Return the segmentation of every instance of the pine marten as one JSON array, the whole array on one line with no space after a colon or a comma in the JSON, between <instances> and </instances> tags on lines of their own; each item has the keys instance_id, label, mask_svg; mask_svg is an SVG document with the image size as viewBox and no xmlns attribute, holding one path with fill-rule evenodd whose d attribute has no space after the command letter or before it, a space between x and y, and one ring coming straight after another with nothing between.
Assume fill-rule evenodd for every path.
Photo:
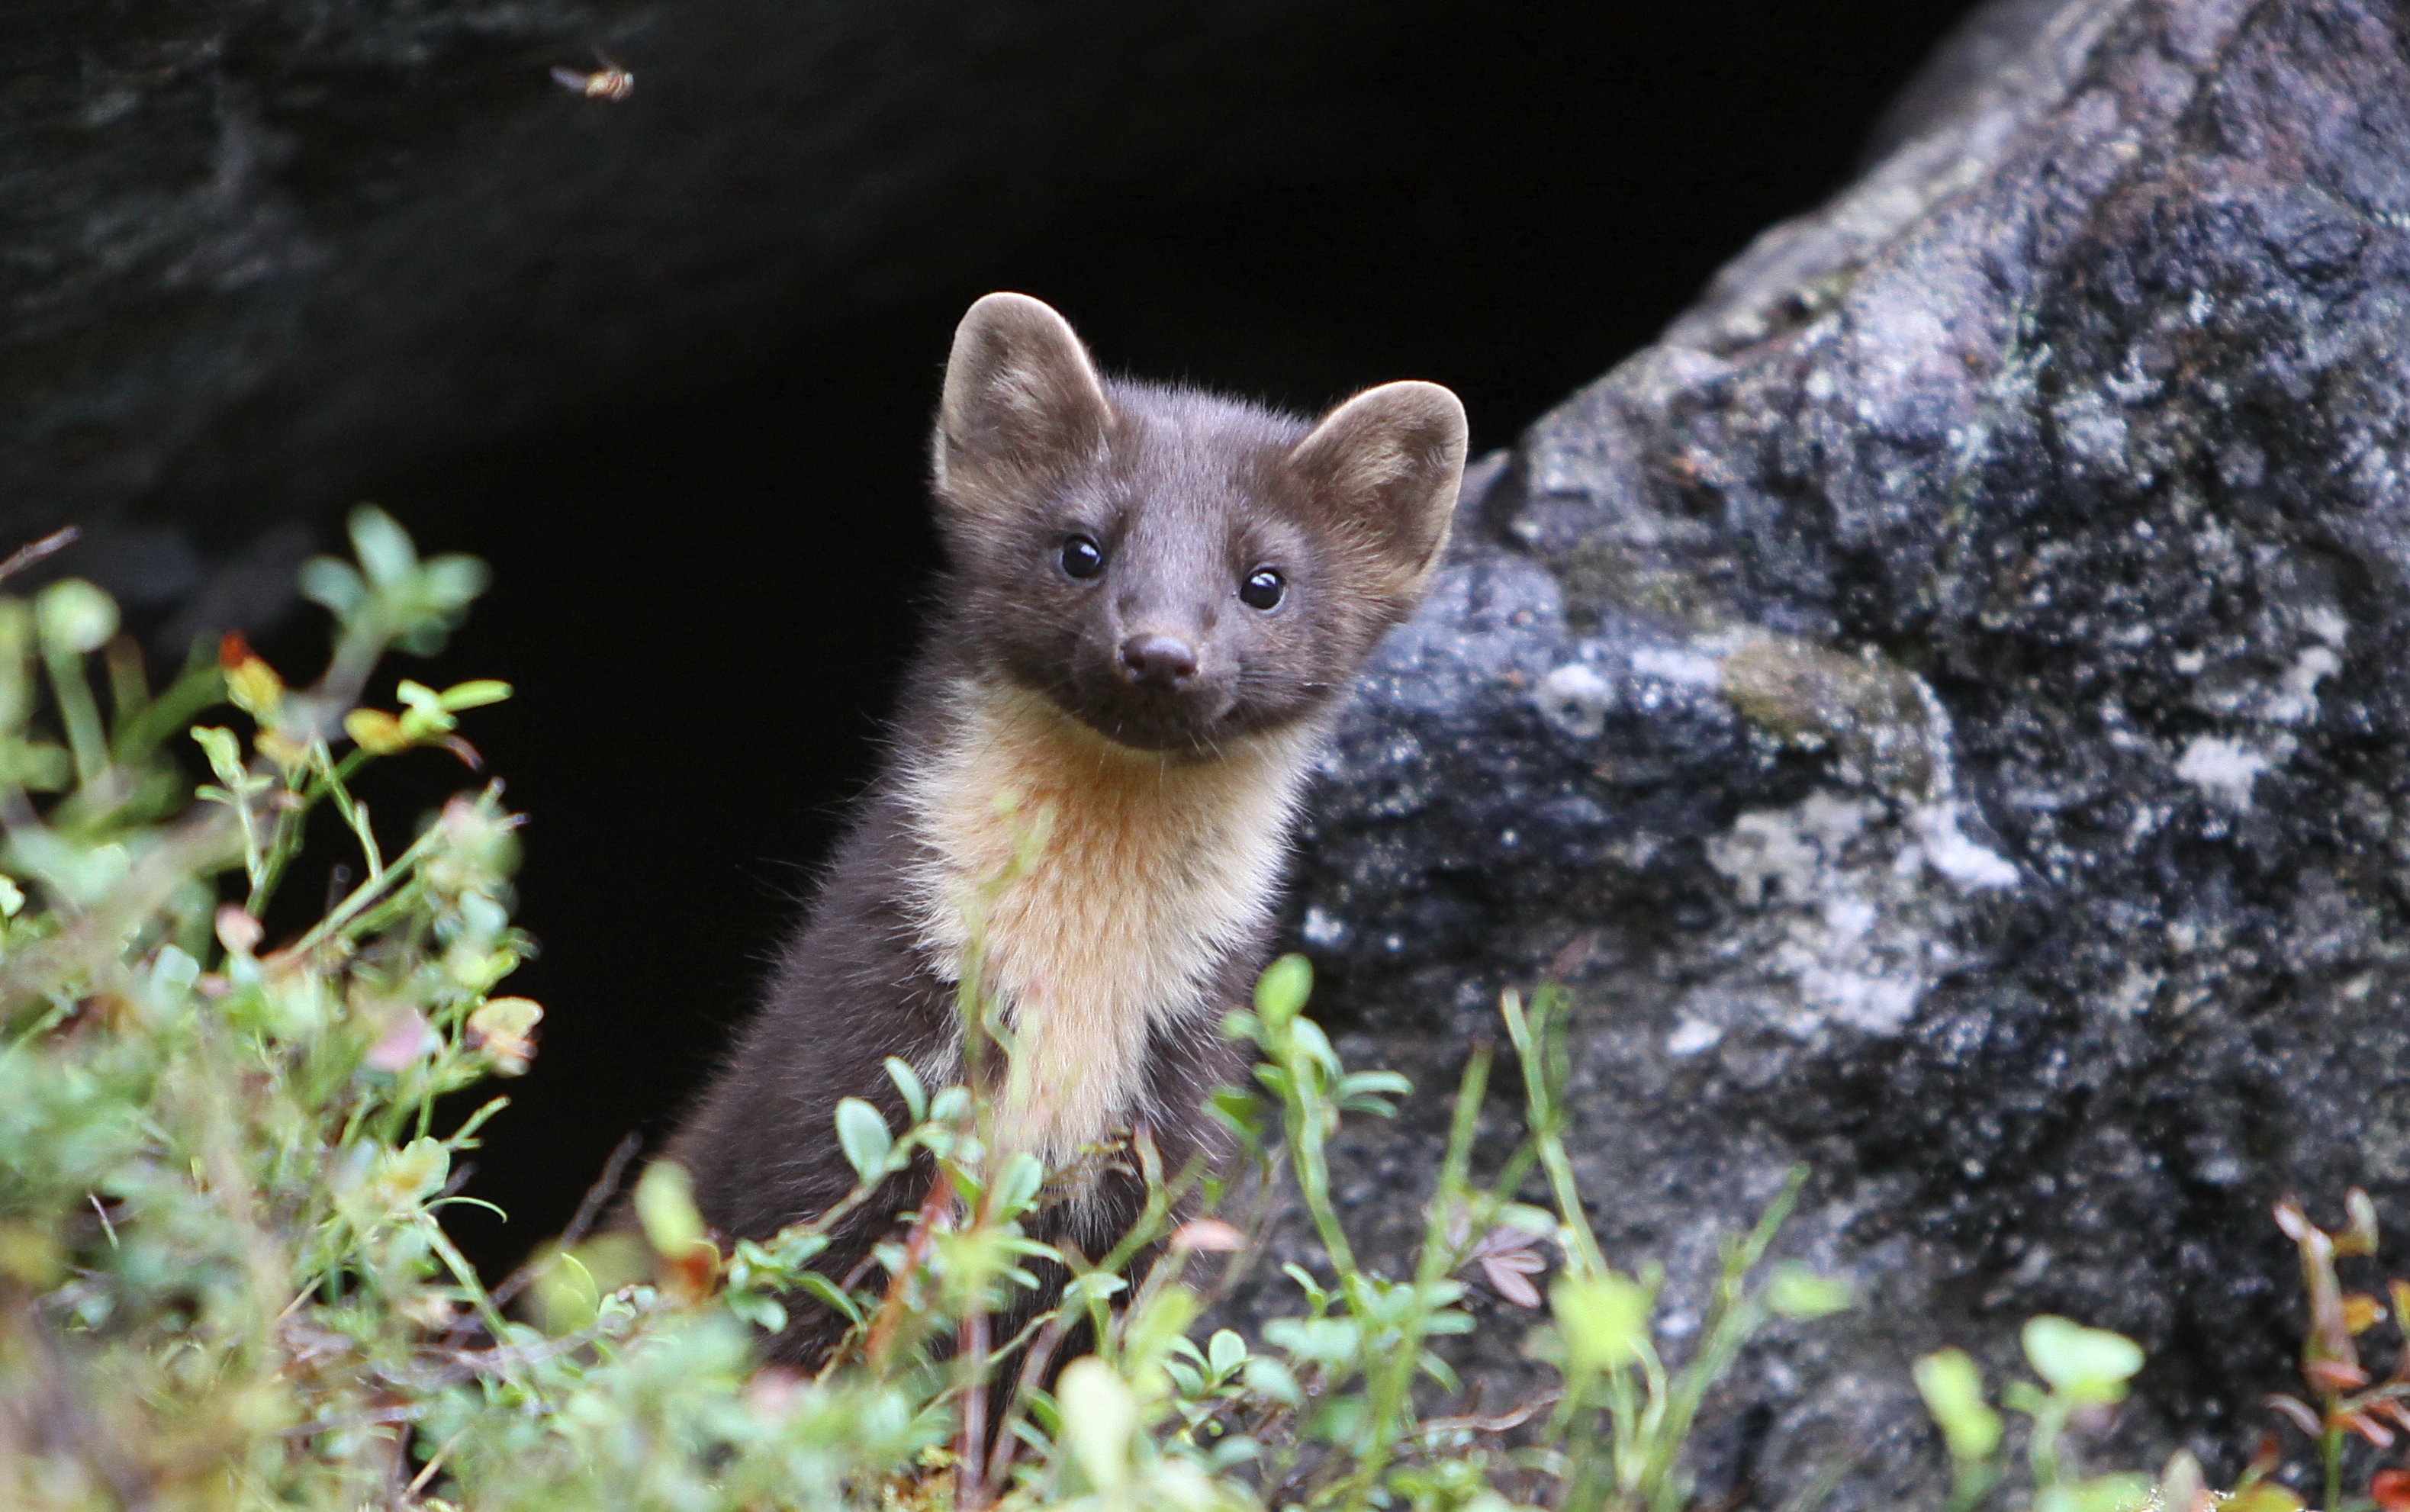
<instances>
[{"instance_id":1,"label":"pine marten","mask_svg":"<svg viewBox=\"0 0 2410 1512\"><path fill-rule=\"evenodd\" d=\"M947 559L925 642L908 674L886 765L864 795L748 1028L666 1155L688 1168L703 1217L726 1236L760 1238L828 1209L855 1183L832 1129L840 1098L869 1098L899 1130L907 1121L883 1059L900 1056L932 1089L963 1078L966 1059L956 993L972 931L965 914L987 891L977 970L1016 1043L1010 1074L997 1079L1000 1141L1057 1167L1134 1126L1146 1127L1169 1172L1220 1153L1202 1100L1245 1069L1219 1029L1262 967L1298 795L1343 691L1377 640L1416 608L1445 550L1466 454L1467 423L1457 397L1431 383L1392 383L1355 396L1315 423L1205 392L1103 378L1067 320L1038 299L1000 292L972 305L951 343L932 449L936 510ZM1145 1193L1134 1174L1110 1170L1032 1222L1033 1236L1101 1257L1138 1217ZM900 1176L841 1226L819 1268L841 1277L930 1189L926 1169ZM774 1355L812 1361L839 1335L839 1320L801 1298ZM1038 812L1052 818L1034 856L1015 874L1015 848Z\"/></svg>"}]
</instances>

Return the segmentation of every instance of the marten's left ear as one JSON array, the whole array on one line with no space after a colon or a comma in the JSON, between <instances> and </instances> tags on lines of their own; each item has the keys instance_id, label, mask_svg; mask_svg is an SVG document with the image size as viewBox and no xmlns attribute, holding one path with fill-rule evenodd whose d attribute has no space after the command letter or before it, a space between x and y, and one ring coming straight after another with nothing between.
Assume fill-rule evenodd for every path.
<instances>
[{"instance_id":1,"label":"marten's left ear","mask_svg":"<svg viewBox=\"0 0 2410 1512\"><path fill-rule=\"evenodd\" d=\"M936 493L955 523L995 517L1027 506L1031 494L1102 446L1115 417L1093 362L1067 321L1049 305L1024 295L997 292L974 302L958 327L947 366L933 450Z\"/></svg>"},{"instance_id":2,"label":"marten's left ear","mask_svg":"<svg viewBox=\"0 0 2410 1512\"><path fill-rule=\"evenodd\" d=\"M1390 580L1383 585L1401 614L1411 610L1445 551L1468 450L1468 426L1462 404L1449 389L1429 382L1394 382L1360 393L1332 411L1290 454L1290 461L1342 533L1369 549Z\"/></svg>"}]
</instances>

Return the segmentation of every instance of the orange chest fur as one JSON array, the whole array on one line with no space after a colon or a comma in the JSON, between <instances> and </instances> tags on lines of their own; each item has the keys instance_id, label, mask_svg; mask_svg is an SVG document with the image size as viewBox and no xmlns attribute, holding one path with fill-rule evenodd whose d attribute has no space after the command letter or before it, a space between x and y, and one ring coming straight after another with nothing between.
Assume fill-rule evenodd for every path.
<instances>
[{"instance_id":1,"label":"orange chest fur","mask_svg":"<svg viewBox=\"0 0 2410 1512\"><path fill-rule=\"evenodd\" d=\"M1230 952L1251 944L1271 909L1313 736L1302 730L1235 742L1212 758L1175 758L1115 746L1026 691L961 685L962 716L951 740L914 765L904 790L919 852L907 885L920 942L944 978L958 981L976 948L980 987L1003 1010L1016 1044L1002 1109L1006 1141L1059 1163L1141 1112L1149 1040L1158 1026L1186 1022L1212 1035L1227 1004L1210 1000L1210 980Z\"/></svg>"}]
</instances>

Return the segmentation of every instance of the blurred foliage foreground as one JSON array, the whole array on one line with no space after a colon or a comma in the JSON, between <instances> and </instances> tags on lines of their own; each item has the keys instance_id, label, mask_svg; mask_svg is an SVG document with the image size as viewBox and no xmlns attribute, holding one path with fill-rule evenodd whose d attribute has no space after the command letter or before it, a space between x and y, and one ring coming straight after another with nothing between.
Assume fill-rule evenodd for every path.
<instances>
[{"instance_id":1,"label":"blurred foliage foreground","mask_svg":"<svg viewBox=\"0 0 2410 1512\"><path fill-rule=\"evenodd\" d=\"M1382 1115L1401 1079L1346 1069L1303 1008L1305 964L1285 959L1226 1028L1256 1045L1260 1095L1225 1092L1214 1104L1246 1150L1249 1181L1162 1170L1148 1145L1111 1152L1155 1184L1150 1220L1114 1255L1057 1254L1024 1238L1017 1221L1062 1192L1028 1156L992 1156L985 1098L971 1088L927 1089L892 1065L914 1125L900 1131L849 1101L833 1131L863 1179L852 1207L888 1174L925 1156L941 1176L863 1275L817 1275L818 1225L725 1248L702 1229L675 1167L653 1166L634 1188L641 1232L588 1234L611 1177L564 1240L489 1290L444 1236L460 1156L501 1103L444 1099L528 1065L538 1005L496 993L531 947L509 921L515 823L495 782L451 799L390 856L349 782L366 762L443 746L474 769L456 717L511 692L493 681L437 691L402 680L391 710L363 701L386 651L433 652L485 584L471 558L421 559L390 518L364 509L352 521L357 562L312 561L302 586L336 620L334 654L314 684L293 688L235 639L155 694L106 596L71 579L0 608L0 1499L22 1508L717 1508L1070 1506L1677 1509L1691 1505L1685 1442L1709 1389L1769 1317L1810 1321L1850 1304L1838 1282L1764 1258L1797 1180L1752 1233L1733 1241L1687 1359L1658 1353L1658 1272L1610 1268L1588 1227L1564 1147L1562 998L1551 988L1501 1004L1529 1114L1521 1142L1483 1176L1471 1157L1491 1056L1474 1053L1411 1274L1388 1277L1357 1263L1328 1191L1322 1150L1343 1114ZM2141 1355L2119 1336L2041 1317L2024 1335L2036 1381L2009 1384L2010 1430L1969 1357L1948 1351L1915 1367L1954 1475L1953 1512L1998 1501L2049 1509L2300 1507L2265 1454L2226 1497L2183 1455L2159 1478L2081 1474L2073 1445L2122 1396ZM2343 1434L2376 1440L2407 1386L2369 1381L2353 1344L2384 1309L2336 1286L2333 1258L2374 1249L2374 1214L2360 1198L2339 1236L2287 1210L2311 1287L2310 1395L2280 1409L2315 1441L2335 1508ZM1286 1185L1312 1220L1316 1263L1287 1267L1299 1305L1256 1339L1192 1332L1213 1287L1245 1264L1272 1193ZM1474 1329L1473 1286L1535 1314L1527 1346L1547 1388L1486 1413L1466 1403L1433 1341ZM855 1328L817 1375L757 1366L752 1341L797 1304L837 1308ZM1002 1339L987 1324L1041 1258L1073 1274L1063 1308ZM312 831L345 849L322 911L271 905ZM1844 1462L1766 1503L1809 1507L1848 1474ZM2361 1505L2410 1505L2383 1472Z\"/></svg>"}]
</instances>

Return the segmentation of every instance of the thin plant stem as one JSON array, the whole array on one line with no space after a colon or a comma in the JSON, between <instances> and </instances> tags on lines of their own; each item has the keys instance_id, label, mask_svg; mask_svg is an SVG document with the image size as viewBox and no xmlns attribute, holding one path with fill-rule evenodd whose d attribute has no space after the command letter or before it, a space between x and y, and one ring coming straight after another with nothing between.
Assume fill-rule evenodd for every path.
<instances>
[{"instance_id":1,"label":"thin plant stem","mask_svg":"<svg viewBox=\"0 0 2410 1512\"><path fill-rule=\"evenodd\" d=\"M1322 1069L1298 1042L1298 1027L1294 1022L1278 1030L1272 1049L1286 1076L1289 1094L1284 1100L1283 1118L1291 1167L1316 1233L1334 1270L1343 1275L1357 1269L1353 1249L1329 1197L1325 1138L1332 1115L1320 1094Z\"/></svg>"},{"instance_id":2,"label":"thin plant stem","mask_svg":"<svg viewBox=\"0 0 2410 1512\"><path fill-rule=\"evenodd\" d=\"M1463 1212L1462 1195L1482 1099L1486 1092L1492 1054L1488 1044L1476 1045L1462 1073L1438 1185L1427 1214L1424 1238L1418 1253L1413 1297L1390 1355L1372 1382L1370 1423L1364 1457L1348 1482L1353 1487L1346 1505L1352 1511L1365 1505L1390 1461L1400 1418L1408 1406L1414 1374L1419 1360L1431 1292L1445 1277L1452 1250L1446 1228L1451 1214Z\"/></svg>"},{"instance_id":3,"label":"thin plant stem","mask_svg":"<svg viewBox=\"0 0 2410 1512\"><path fill-rule=\"evenodd\" d=\"M1581 1275L1603 1275L1607 1268L1589 1221L1561 1137L1563 1116L1558 1100L1561 1090L1561 1056L1551 1042L1561 989L1544 983L1535 994L1529 1017L1518 994L1510 988L1502 995L1501 1010L1523 1070L1529 1122L1563 1228L1572 1240L1571 1259Z\"/></svg>"},{"instance_id":4,"label":"thin plant stem","mask_svg":"<svg viewBox=\"0 0 2410 1512\"><path fill-rule=\"evenodd\" d=\"M86 677L83 658L68 650L45 645L43 654L80 784L90 788L109 765L109 748L98 706Z\"/></svg>"}]
</instances>

